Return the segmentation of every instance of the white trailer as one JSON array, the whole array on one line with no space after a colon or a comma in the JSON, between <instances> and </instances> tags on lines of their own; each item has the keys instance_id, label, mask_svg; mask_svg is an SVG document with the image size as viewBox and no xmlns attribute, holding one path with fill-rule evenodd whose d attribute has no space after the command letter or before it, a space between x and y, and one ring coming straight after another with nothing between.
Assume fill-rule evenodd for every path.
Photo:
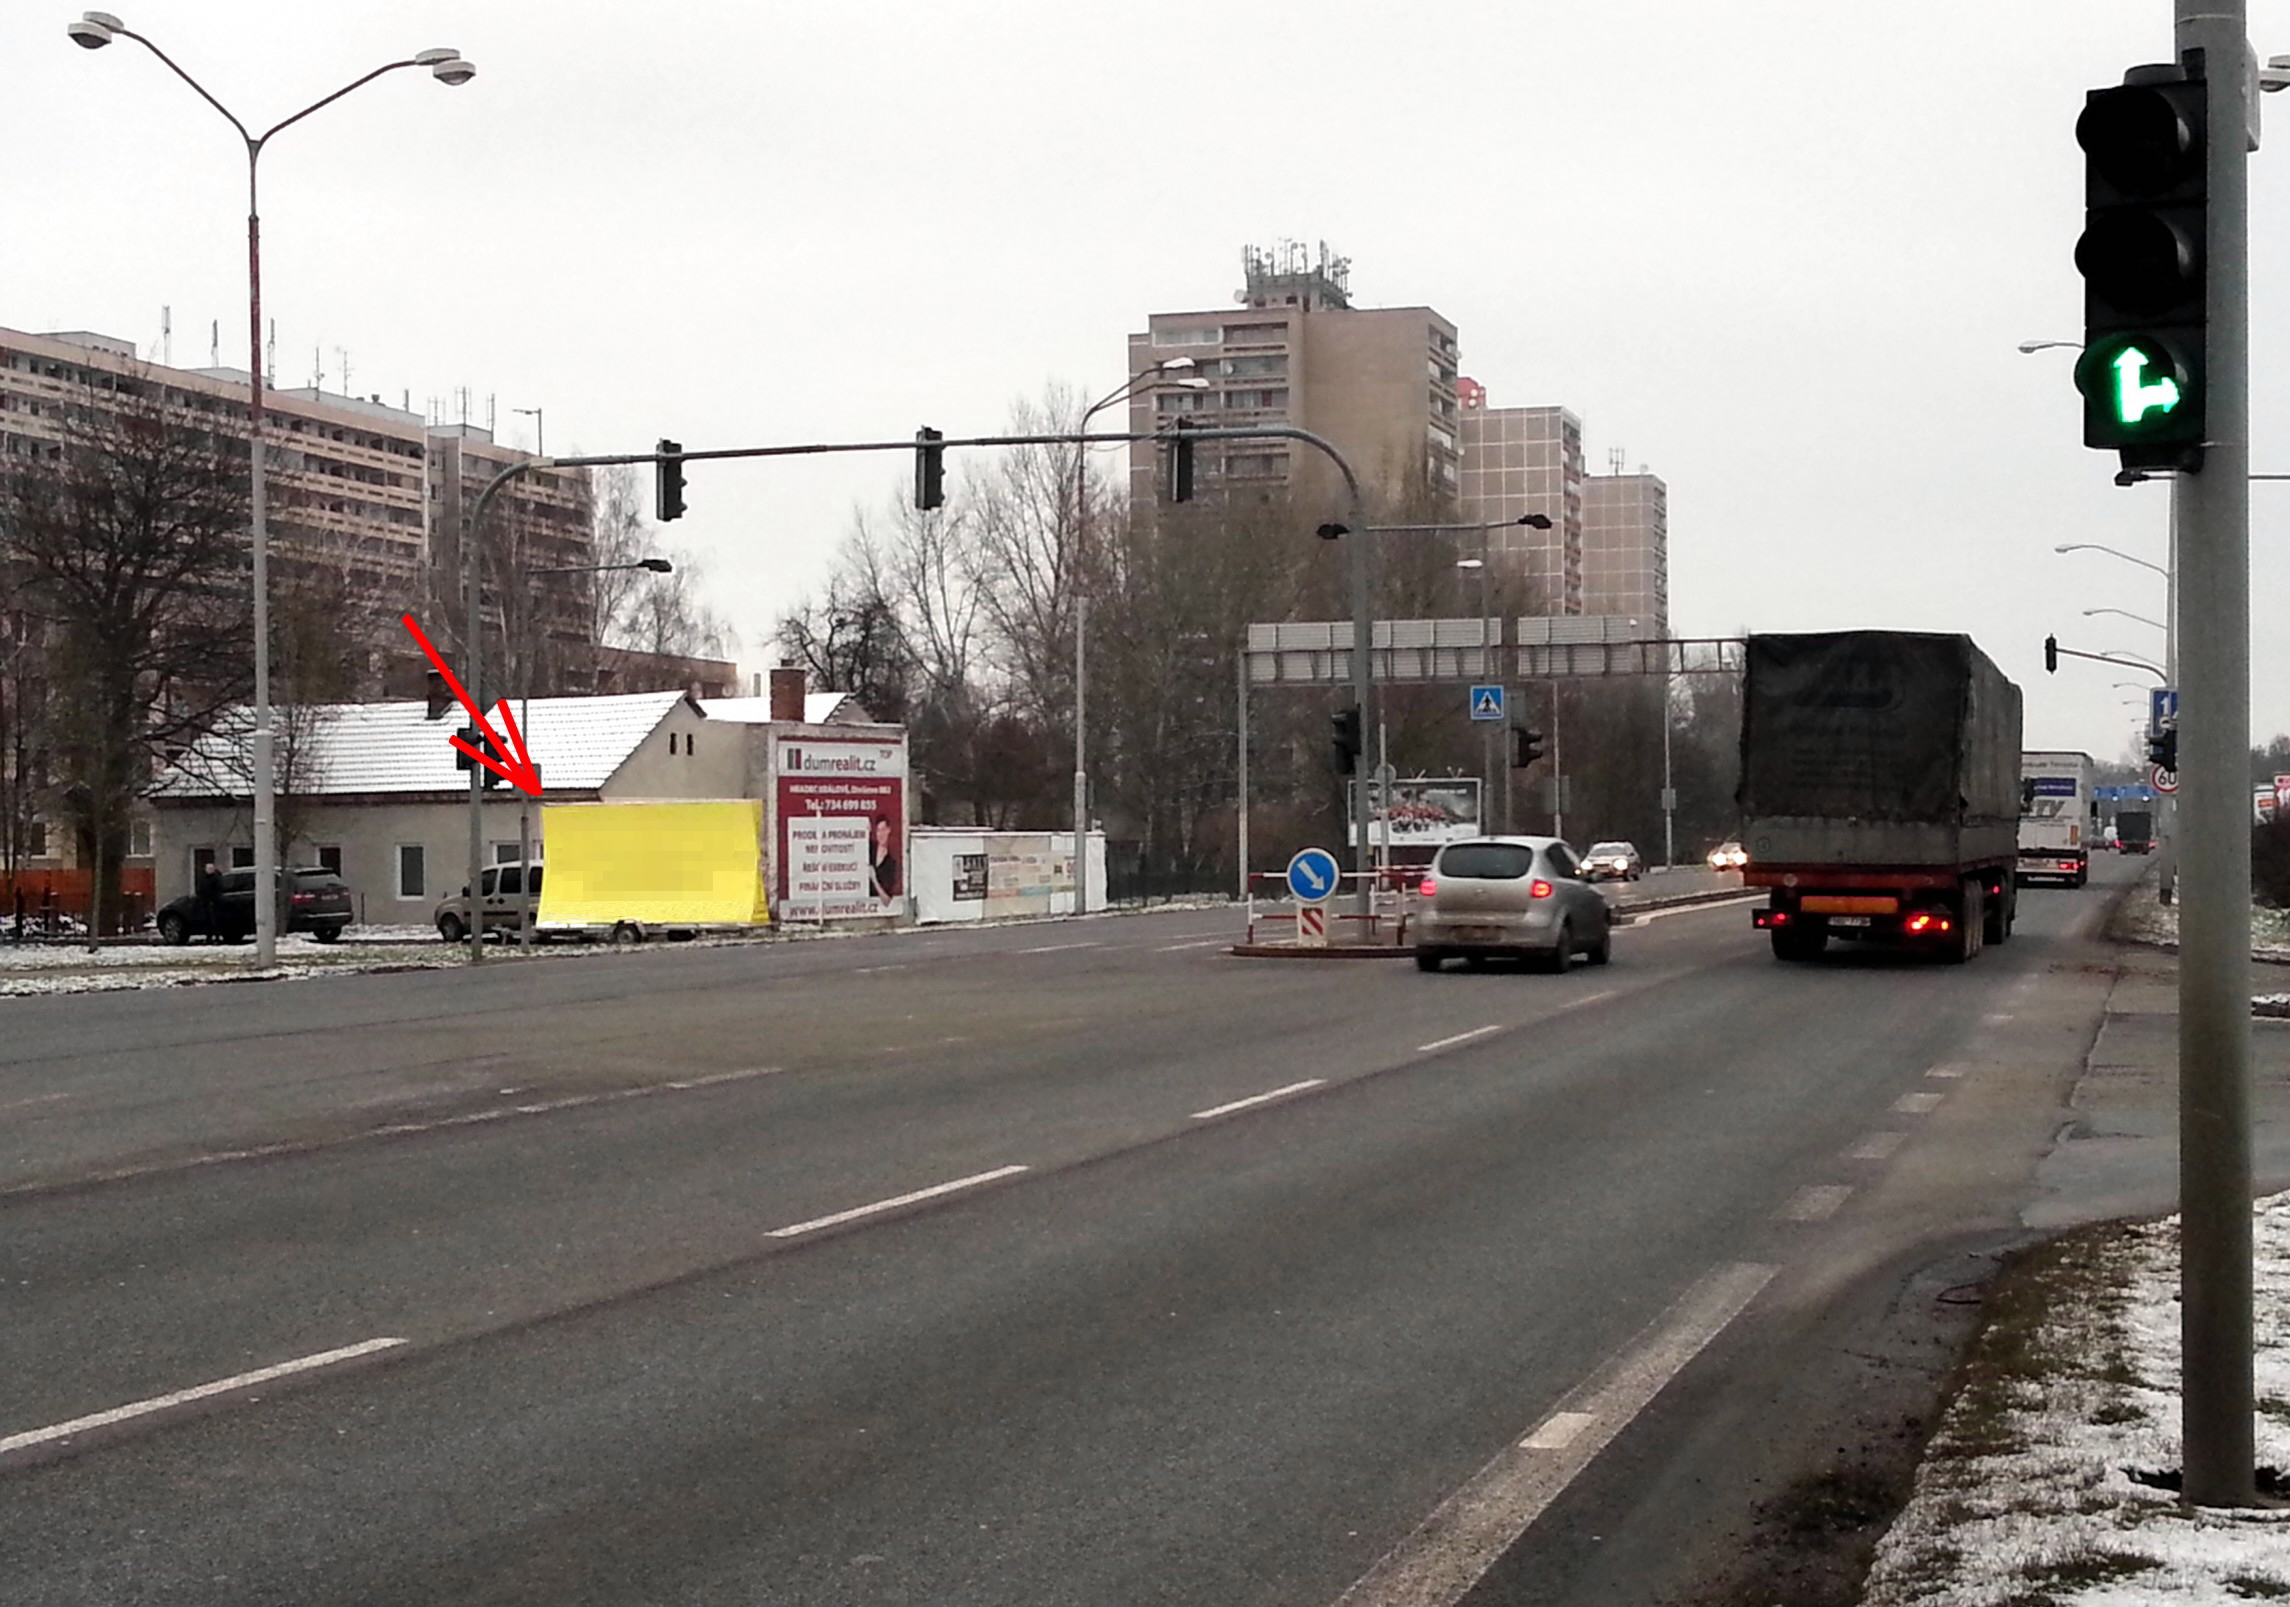
<instances>
[{"instance_id":1,"label":"white trailer","mask_svg":"<svg viewBox=\"0 0 2290 1607\"><path fill-rule=\"evenodd\" d=\"M2023 751L2021 758L2021 810L2016 877L2019 882L2052 881L2079 888L2088 882L2090 848L2099 831L2094 786L2095 763L2087 753L2064 751Z\"/></svg>"}]
</instances>

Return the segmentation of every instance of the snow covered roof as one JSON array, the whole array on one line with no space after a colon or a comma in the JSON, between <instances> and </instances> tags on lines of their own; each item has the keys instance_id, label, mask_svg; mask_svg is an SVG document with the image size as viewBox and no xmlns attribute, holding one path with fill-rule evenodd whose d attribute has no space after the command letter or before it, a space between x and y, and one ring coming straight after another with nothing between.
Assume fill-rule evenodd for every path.
<instances>
[{"instance_id":1,"label":"snow covered roof","mask_svg":"<svg viewBox=\"0 0 2290 1607\"><path fill-rule=\"evenodd\" d=\"M805 724L873 723L848 692L805 692L803 720ZM772 719L770 698L765 696L702 699L701 706L707 717L741 723L767 723Z\"/></svg>"},{"instance_id":2,"label":"snow covered roof","mask_svg":"<svg viewBox=\"0 0 2290 1607\"><path fill-rule=\"evenodd\" d=\"M440 719L429 720L425 701L319 705L293 716L311 719L307 759L297 756L286 775L286 710L278 715L281 790L298 795L411 794L466 790L469 773L458 768L450 737L467 722L459 706ZM549 791L591 791L601 787L680 702L687 702L686 693L671 691L623 695L533 698L517 725ZM250 797L250 714L243 710L193 747L164 772L154 794L160 797Z\"/></svg>"}]
</instances>

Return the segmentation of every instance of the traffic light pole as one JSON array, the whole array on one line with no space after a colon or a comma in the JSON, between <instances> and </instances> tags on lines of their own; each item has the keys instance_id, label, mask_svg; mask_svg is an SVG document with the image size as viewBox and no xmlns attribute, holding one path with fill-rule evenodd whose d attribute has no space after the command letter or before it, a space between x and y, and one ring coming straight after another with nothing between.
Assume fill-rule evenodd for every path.
<instances>
[{"instance_id":1,"label":"traffic light pole","mask_svg":"<svg viewBox=\"0 0 2290 1607\"><path fill-rule=\"evenodd\" d=\"M2187 633L2181 651L2179 754L2182 811L2179 994L2183 1494L2194 1505L2255 1505L2250 1092L2250 845L2247 758L2249 705L2247 128L2249 121L2245 0L2174 0L2175 42L2182 63L2200 61L2207 92L2207 414L2201 469L2179 476L2179 610L2204 628Z\"/></svg>"}]
</instances>

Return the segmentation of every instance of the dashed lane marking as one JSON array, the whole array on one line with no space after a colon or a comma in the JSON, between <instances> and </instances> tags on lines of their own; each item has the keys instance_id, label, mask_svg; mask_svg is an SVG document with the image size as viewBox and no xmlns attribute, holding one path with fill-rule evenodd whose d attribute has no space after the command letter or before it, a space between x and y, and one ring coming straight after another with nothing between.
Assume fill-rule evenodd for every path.
<instances>
[{"instance_id":1,"label":"dashed lane marking","mask_svg":"<svg viewBox=\"0 0 2290 1607\"><path fill-rule=\"evenodd\" d=\"M1891 1131L1881 1131L1868 1136L1848 1152L1851 1158L1859 1160L1881 1161L1889 1157L1908 1136L1905 1132Z\"/></svg>"},{"instance_id":2,"label":"dashed lane marking","mask_svg":"<svg viewBox=\"0 0 2290 1607\"><path fill-rule=\"evenodd\" d=\"M68 1440L80 1434L236 1390L260 1385L277 1379L322 1368L406 1344L403 1337L383 1337L307 1356L77 1418L69 1421L0 1438L0 1455L32 1446Z\"/></svg>"},{"instance_id":3,"label":"dashed lane marking","mask_svg":"<svg viewBox=\"0 0 2290 1607\"><path fill-rule=\"evenodd\" d=\"M778 1238L794 1237L975 1187L1028 1171L1027 1166L1014 1164L936 1185L773 1230L767 1236Z\"/></svg>"},{"instance_id":4,"label":"dashed lane marking","mask_svg":"<svg viewBox=\"0 0 2290 1607\"><path fill-rule=\"evenodd\" d=\"M1916 1115L1929 1114L1940 1105L1944 1096L1936 1092L1918 1092L1901 1095L1891 1107L1896 1113Z\"/></svg>"},{"instance_id":5,"label":"dashed lane marking","mask_svg":"<svg viewBox=\"0 0 2290 1607\"><path fill-rule=\"evenodd\" d=\"M1815 1185L1799 1189L1783 1208L1780 1214L1785 1221L1808 1222L1826 1220L1840 1207L1853 1190L1848 1185Z\"/></svg>"},{"instance_id":6,"label":"dashed lane marking","mask_svg":"<svg viewBox=\"0 0 2290 1607\"><path fill-rule=\"evenodd\" d=\"M1293 1083L1280 1088L1193 1113L1191 1119L1207 1120L1270 1102L1323 1085L1326 1079L1313 1078Z\"/></svg>"}]
</instances>

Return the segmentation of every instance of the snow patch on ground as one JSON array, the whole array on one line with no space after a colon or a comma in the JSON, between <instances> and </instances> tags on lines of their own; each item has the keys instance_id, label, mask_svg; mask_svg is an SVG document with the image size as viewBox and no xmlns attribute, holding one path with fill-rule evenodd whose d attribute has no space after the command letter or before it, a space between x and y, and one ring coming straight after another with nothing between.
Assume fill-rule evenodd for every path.
<instances>
[{"instance_id":1,"label":"snow patch on ground","mask_svg":"<svg viewBox=\"0 0 2290 1607\"><path fill-rule=\"evenodd\" d=\"M2130 1471L2180 1467L2179 1221L2131 1225L2102 1251L2092 1294L2053 1308L2028 1345L2045 1363L2040 1380L2007 1382L2003 1406L1969 1386L1952 1404L1920 1467L1914 1494L1881 1544L1868 1581L1863 1607L2004 1607L2040 1601L2063 1607L2151 1607L2158 1603L2231 1604L2290 1596L2290 1510L2233 1512L2185 1507L2174 1493L2134 1481ZM2260 1201L2254 1216L2257 1464L2290 1469L2290 1194Z\"/></svg>"}]
</instances>

